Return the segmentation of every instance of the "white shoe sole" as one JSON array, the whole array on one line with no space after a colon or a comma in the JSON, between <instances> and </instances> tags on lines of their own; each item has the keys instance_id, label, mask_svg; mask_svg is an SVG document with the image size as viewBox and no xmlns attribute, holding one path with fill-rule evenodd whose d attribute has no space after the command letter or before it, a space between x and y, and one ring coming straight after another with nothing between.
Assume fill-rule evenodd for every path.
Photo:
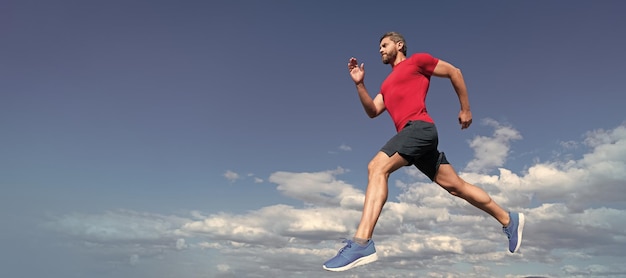
<instances>
[{"instance_id":1,"label":"white shoe sole","mask_svg":"<svg viewBox=\"0 0 626 278\"><path fill-rule=\"evenodd\" d=\"M323 266L324 269L330 271L343 271L348 270L352 268L370 263L371 263L378 260L377 252L372 254L367 256L362 257L347 265L342 267L334 268L329 268L324 265Z\"/></svg>"},{"instance_id":2,"label":"white shoe sole","mask_svg":"<svg viewBox=\"0 0 626 278\"><path fill-rule=\"evenodd\" d=\"M514 253L518 251L522 241L522 238L523 230L525 222L525 218L523 213L519 213L519 221L517 229L517 232L518 238L516 246L513 252L511 253Z\"/></svg>"}]
</instances>

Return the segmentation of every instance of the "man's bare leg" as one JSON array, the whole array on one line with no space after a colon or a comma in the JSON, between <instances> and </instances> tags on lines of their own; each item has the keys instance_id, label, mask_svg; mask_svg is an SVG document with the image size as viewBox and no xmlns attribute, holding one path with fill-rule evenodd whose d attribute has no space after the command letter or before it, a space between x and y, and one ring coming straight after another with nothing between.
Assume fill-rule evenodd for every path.
<instances>
[{"instance_id":1,"label":"man's bare leg","mask_svg":"<svg viewBox=\"0 0 626 278\"><path fill-rule=\"evenodd\" d=\"M464 199L476 207L486 212L492 216L503 225L503 232L507 235L509 242L508 248L511 253L516 253L519 249L522 241L522 237L525 220L523 213L513 212L509 213L496 204L486 192L480 188L466 182L457 175L450 164L445 164L440 166L434 181L453 195L457 196Z\"/></svg>"},{"instance_id":2,"label":"man's bare leg","mask_svg":"<svg viewBox=\"0 0 626 278\"><path fill-rule=\"evenodd\" d=\"M509 213L496 204L492 199L484 190L465 181L459 177L451 165L447 164L441 164L435 178L435 182L445 189L451 194L459 197L467 201L474 206L484 211L492 216L504 226L509 225Z\"/></svg>"},{"instance_id":3,"label":"man's bare leg","mask_svg":"<svg viewBox=\"0 0 626 278\"><path fill-rule=\"evenodd\" d=\"M388 189L388 178L390 174L399 168L409 163L397 153L389 157L385 152L379 152L370 162L368 166L369 177L361 220L354 238L354 240L346 240L347 244L339 251L337 255L324 263L323 268L330 271L344 271L355 267L373 262L378 259L373 241L370 240L372 236L374 228L384 205L387 199Z\"/></svg>"},{"instance_id":4,"label":"man's bare leg","mask_svg":"<svg viewBox=\"0 0 626 278\"><path fill-rule=\"evenodd\" d=\"M407 165L408 163L403 157L396 153L390 157L383 152L379 152L370 162L368 166L368 183L362 215L358 228L355 234L355 238L362 239L371 239L374 229L383 207L387 199L388 191L388 179L391 173L402 167Z\"/></svg>"}]
</instances>

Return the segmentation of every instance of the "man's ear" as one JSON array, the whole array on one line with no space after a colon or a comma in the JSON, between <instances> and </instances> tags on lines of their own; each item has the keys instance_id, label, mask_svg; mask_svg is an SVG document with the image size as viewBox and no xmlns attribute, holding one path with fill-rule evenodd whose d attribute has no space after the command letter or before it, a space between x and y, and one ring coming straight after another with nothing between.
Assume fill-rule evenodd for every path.
<instances>
[{"instance_id":1,"label":"man's ear","mask_svg":"<svg viewBox=\"0 0 626 278\"><path fill-rule=\"evenodd\" d=\"M401 41L398 41L396 44L397 49L399 52L402 48L403 50L404 45L405 44Z\"/></svg>"}]
</instances>

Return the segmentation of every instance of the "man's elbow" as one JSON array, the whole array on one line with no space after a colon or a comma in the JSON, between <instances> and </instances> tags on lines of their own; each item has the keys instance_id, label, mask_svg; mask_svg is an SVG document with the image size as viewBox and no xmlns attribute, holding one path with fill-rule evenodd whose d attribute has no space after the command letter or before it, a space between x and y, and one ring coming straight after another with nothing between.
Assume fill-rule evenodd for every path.
<instances>
[{"instance_id":1,"label":"man's elbow","mask_svg":"<svg viewBox=\"0 0 626 278\"><path fill-rule=\"evenodd\" d=\"M436 68L435 72L434 73L435 76L444 78L453 79L457 77L462 77L462 74L460 69L451 64L447 63L446 63L442 65L441 64L441 69Z\"/></svg>"},{"instance_id":2,"label":"man's elbow","mask_svg":"<svg viewBox=\"0 0 626 278\"><path fill-rule=\"evenodd\" d=\"M453 79L451 78L461 77L463 76L461 70L459 68L452 66L448 75L449 75L449 78Z\"/></svg>"},{"instance_id":3,"label":"man's elbow","mask_svg":"<svg viewBox=\"0 0 626 278\"><path fill-rule=\"evenodd\" d=\"M377 117L378 116L383 112L376 109L371 109L366 111L367 116L372 119Z\"/></svg>"}]
</instances>

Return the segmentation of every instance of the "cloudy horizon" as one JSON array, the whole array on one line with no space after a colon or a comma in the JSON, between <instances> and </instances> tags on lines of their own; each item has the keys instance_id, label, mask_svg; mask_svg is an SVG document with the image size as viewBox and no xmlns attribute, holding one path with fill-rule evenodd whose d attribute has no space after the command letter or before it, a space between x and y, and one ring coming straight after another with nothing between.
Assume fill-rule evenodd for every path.
<instances>
[{"instance_id":1,"label":"cloudy horizon","mask_svg":"<svg viewBox=\"0 0 626 278\"><path fill-rule=\"evenodd\" d=\"M500 276L507 273L507 264L520 263L529 266L504 276L519 277L542 275L549 277L578 277L599 276L618 277L626 274L626 270L620 263L626 227L623 197L612 194L626 179L622 171L626 165L626 123L609 130L590 130L580 143L587 151L575 159L538 162L519 174L500 166L497 174L480 174L488 168L459 173L464 179L485 189L502 207L526 213L527 223L523 244L519 254L508 254L506 239L497 222L459 198L449 195L446 191L416 175L414 168L406 166L390 178L390 186L400 189L400 194L389 198L375 232L380 261L343 274L354 277L473 277ZM200 268L211 277L315 277L326 274L321 268L321 262L334 255L341 244L340 237L350 237L355 231L364 197L363 188L341 179L346 170L340 167L319 172L274 172L266 179L276 193L297 200L298 206L279 204L257 208L244 213L189 211L174 216L129 210L115 210L92 214L76 213L56 216L45 225L63 237L65 245L80 245L80 253L128 268L155 268L188 277L194 275L181 263L168 270L159 268L158 261L177 256L182 261L198 256L207 256L207 261L190 269ZM476 136L469 144L489 153L502 153L502 163L506 162L506 154L500 150L510 148L510 134L519 134L515 128L487 119L484 124L494 127L492 135ZM563 263L563 267L555 270L544 270L557 263ZM467 165L481 160L482 151ZM461 266L457 271L449 269L450 265ZM231 182L230 175L224 174L225 182ZM606 169L602 164L614 165L614 169ZM604 258L610 264L602 263L597 258Z\"/></svg>"}]
</instances>

